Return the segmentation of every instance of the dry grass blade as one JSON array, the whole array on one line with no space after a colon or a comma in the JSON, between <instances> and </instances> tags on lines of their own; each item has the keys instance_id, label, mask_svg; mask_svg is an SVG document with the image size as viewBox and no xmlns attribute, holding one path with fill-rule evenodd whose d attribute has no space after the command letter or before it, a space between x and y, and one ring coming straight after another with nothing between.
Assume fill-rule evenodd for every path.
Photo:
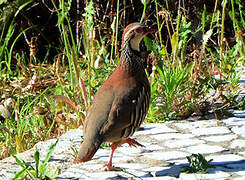
<instances>
[{"instance_id":1,"label":"dry grass blade","mask_svg":"<svg viewBox=\"0 0 245 180\"><path fill-rule=\"evenodd\" d=\"M53 97L57 102L61 102L66 104L73 108L77 113L79 110L77 106L68 98L63 96L59 96L57 95Z\"/></svg>"},{"instance_id":2,"label":"dry grass blade","mask_svg":"<svg viewBox=\"0 0 245 180\"><path fill-rule=\"evenodd\" d=\"M86 88L84 82L82 78L79 78L79 85L82 92L83 99L86 107L88 106L88 97Z\"/></svg>"}]
</instances>

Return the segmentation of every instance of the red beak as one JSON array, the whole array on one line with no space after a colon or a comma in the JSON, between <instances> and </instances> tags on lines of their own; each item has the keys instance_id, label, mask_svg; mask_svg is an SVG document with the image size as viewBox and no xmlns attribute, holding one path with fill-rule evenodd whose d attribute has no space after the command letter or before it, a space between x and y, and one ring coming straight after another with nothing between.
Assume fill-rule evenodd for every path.
<instances>
[{"instance_id":1,"label":"red beak","mask_svg":"<svg viewBox=\"0 0 245 180\"><path fill-rule=\"evenodd\" d=\"M156 32L156 30L151 28L145 28L144 30L144 34L148 34Z\"/></svg>"}]
</instances>

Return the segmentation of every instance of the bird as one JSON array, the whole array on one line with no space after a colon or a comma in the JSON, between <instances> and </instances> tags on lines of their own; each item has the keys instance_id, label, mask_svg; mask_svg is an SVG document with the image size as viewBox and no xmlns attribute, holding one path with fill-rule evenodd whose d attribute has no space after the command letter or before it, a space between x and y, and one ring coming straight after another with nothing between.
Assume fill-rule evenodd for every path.
<instances>
[{"instance_id":1,"label":"bird","mask_svg":"<svg viewBox=\"0 0 245 180\"><path fill-rule=\"evenodd\" d=\"M114 166L112 166L112 159L115 149L126 142L130 146L143 146L131 137L137 128L139 128L147 113L149 107L150 97L150 86L144 67L143 63L140 57L140 43L147 34L155 32L156 31L143 24L137 22L127 25L123 32L121 47L121 53L118 65L114 71L106 81L101 86L95 95L92 103L87 112L84 125L84 140L81 145L78 153L73 163L79 163L91 160L103 142L108 142L112 143L110 153L109 162L104 165L106 171L114 170Z\"/></svg>"}]
</instances>

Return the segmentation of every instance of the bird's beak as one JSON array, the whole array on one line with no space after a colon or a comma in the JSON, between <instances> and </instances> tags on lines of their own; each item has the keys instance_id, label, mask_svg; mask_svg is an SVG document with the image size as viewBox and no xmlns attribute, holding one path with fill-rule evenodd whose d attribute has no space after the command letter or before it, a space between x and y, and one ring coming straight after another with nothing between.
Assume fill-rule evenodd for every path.
<instances>
[{"instance_id":1,"label":"bird's beak","mask_svg":"<svg viewBox=\"0 0 245 180\"><path fill-rule=\"evenodd\" d=\"M144 29L144 35L151 34L151 33L155 33L157 31L151 28L148 28L148 27Z\"/></svg>"}]
</instances>

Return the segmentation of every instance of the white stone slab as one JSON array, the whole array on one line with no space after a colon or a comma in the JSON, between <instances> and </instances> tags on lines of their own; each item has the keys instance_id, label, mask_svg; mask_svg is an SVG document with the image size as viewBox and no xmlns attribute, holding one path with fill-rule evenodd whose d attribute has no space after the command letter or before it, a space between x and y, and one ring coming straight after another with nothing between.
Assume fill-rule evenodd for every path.
<instances>
[{"instance_id":1,"label":"white stone slab","mask_svg":"<svg viewBox=\"0 0 245 180\"><path fill-rule=\"evenodd\" d=\"M240 179L244 180L245 174L245 170L243 169L244 170L240 170L236 172L235 173L240 176L244 176Z\"/></svg>"},{"instance_id":2,"label":"white stone slab","mask_svg":"<svg viewBox=\"0 0 245 180\"><path fill-rule=\"evenodd\" d=\"M116 154L116 152L113 156L112 162L116 164L116 163L121 162L134 162L135 160L136 159L132 156L127 156L123 154L119 153ZM100 157L99 160L104 162L108 162L109 160L109 154L108 156Z\"/></svg>"},{"instance_id":3,"label":"white stone slab","mask_svg":"<svg viewBox=\"0 0 245 180\"><path fill-rule=\"evenodd\" d=\"M85 179L99 179L97 180L102 179L129 179L127 178L131 177L131 175L118 171L107 171L105 172L100 172L92 173L88 173L84 174L88 177Z\"/></svg>"},{"instance_id":4,"label":"white stone slab","mask_svg":"<svg viewBox=\"0 0 245 180\"><path fill-rule=\"evenodd\" d=\"M89 171L94 171L103 169L103 165L99 164L87 164L83 163L82 165L82 169Z\"/></svg>"},{"instance_id":5,"label":"white stone slab","mask_svg":"<svg viewBox=\"0 0 245 180\"><path fill-rule=\"evenodd\" d=\"M153 144L149 145L144 145L147 146L143 149L151 150L152 151L156 151L164 149L163 147L156 144Z\"/></svg>"},{"instance_id":6,"label":"white stone slab","mask_svg":"<svg viewBox=\"0 0 245 180\"><path fill-rule=\"evenodd\" d=\"M168 176L162 176L160 177L148 177L150 178L146 177L148 178L144 178L144 180L174 180L179 179L174 177Z\"/></svg>"},{"instance_id":7,"label":"white stone slab","mask_svg":"<svg viewBox=\"0 0 245 180\"><path fill-rule=\"evenodd\" d=\"M224 122L226 125L231 126L238 126L245 125L245 120L240 118L234 117L230 117L232 118L229 118L221 121Z\"/></svg>"},{"instance_id":8,"label":"white stone slab","mask_svg":"<svg viewBox=\"0 0 245 180\"><path fill-rule=\"evenodd\" d=\"M206 156L206 160L210 160L213 159L213 162L212 160L211 164L218 165L229 164L233 163L237 163L245 159L241 156L233 154L223 154L225 155L220 154L218 155L212 155Z\"/></svg>"},{"instance_id":9,"label":"white stone slab","mask_svg":"<svg viewBox=\"0 0 245 180\"><path fill-rule=\"evenodd\" d=\"M135 177L139 177L136 179L146 179L144 178L152 177L152 176L149 172L145 172L138 170L132 169L126 168L128 169L123 168L124 172L131 175L131 177L127 179L131 179L129 180L134 179L135 179L137 178ZM118 167L122 168L121 166Z\"/></svg>"},{"instance_id":10,"label":"white stone slab","mask_svg":"<svg viewBox=\"0 0 245 180\"><path fill-rule=\"evenodd\" d=\"M240 127L233 127L232 130L233 132L243 137L245 137L245 125L244 125Z\"/></svg>"},{"instance_id":11,"label":"white stone slab","mask_svg":"<svg viewBox=\"0 0 245 180\"><path fill-rule=\"evenodd\" d=\"M207 154L211 153L220 152L226 149L223 148L223 147L215 145L199 144L201 145L192 146L180 149L183 151L187 151L186 152L197 154L198 153L203 154Z\"/></svg>"},{"instance_id":12,"label":"white stone slab","mask_svg":"<svg viewBox=\"0 0 245 180\"><path fill-rule=\"evenodd\" d=\"M245 151L242 151L237 153L241 154L239 155L245 156Z\"/></svg>"},{"instance_id":13,"label":"white stone slab","mask_svg":"<svg viewBox=\"0 0 245 180\"><path fill-rule=\"evenodd\" d=\"M62 142L63 140L76 141L77 141L79 138L80 140L83 135L83 131L79 128L80 129L72 129L68 131L64 134L59 137L59 138Z\"/></svg>"},{"instance_id":14,"label":"white stone slab","mask_svg":"<svg viewBox=\"0 0 245 180\"><path fill-rule=\"evenodd\" d=\"M217 136L213 136L203 137L200 139L206 140L204 141L217 142L221 142L230 141L238 137L236 136L238 135L219 135Z\"/></svg>"},{"instance_id":15,"label":"white stone slab","mask_svg":"<svg viewBox=\"0 0 245 180\"><path fill-rule=\"evenodd\" d=\"M168 163L180 166L187 166L189 164L187 158L184 159L172 160L167 161Z\"/></svg>"},{"instance_id":16,"label":"white stone slab","mask_svg":"<svg viewBox=\"0 0 245 180\"><path fill-rule=\"evenodd\" d=\"M244 177L235 177L237 178L233 178L232 180L244 180Z\"/></svg>"},{"instance_id":17,"label":"white stone slab","mask_svg":"<svg viewBox=\"0 0 245 180\"><path fill-rule=\"evenodd\" d=\"M0 175L1 179L5 180L9 180L14 178L15 174L13 174L19 172L24 168L20 168L22 169L15 170L11 169L12 172L14 172L14 173L10 173L9 170L4 169L0 169Z\"/></svg>"},{"instance_id":18,"label":"white stone slab","mask_svg":"<svg viewBox=\"0 0 245 180\"><path fill-rule=\"evenodd\" d=\"M152 159L161 160L165 160L165 161L173 159L185 158L185 157L190 155L190 154L185 152L179 151L168 151L166 152L156 152L148 153L144 153L144 157L147 157Z\"/></svg>"},{"instance_id":19,"label":"white stone slab","mask_svg":"<svg viewBox=\"0 0 245 180\"><path fill-rule=\"evenodd\" d=\"M115 150L124 154L127 154L129 156L134 156L138 155L143 152L144 152L144 147L136 147L138 148L134 147L129 147L128 145L124 145L120 147Z\"/></svg>"},{"instance_id":20,"label":"white stone slab","mask_svg":"<svg viewBox=\"0 0 245 180\"><path fill-rule=\"evenodd\" d=\"M109 161L110 151L108 148L102 149L100 148L96 153L92 159L94 161L99 160L105 162ZM131 162L135 160L133 155L131 156L126 155L121 153L121 152L117 150L122 147L117 148L114 152L113 157L113 162L126 161ZM127 151L131 150L132 149L137 149L135 148L127 147Z\"/></svg>"},{"instance_id":21,"label":"white stone slab","mask_svg":"<svg viewBox=\"0 0 245 180\"><path fill-rule=\"evenodd\" d=\"M198 136L207 135L222 134L230 133L230 131L227 127L223 127L217 126L219 127L215 127L201 128L197 128L192 130L191 133Z\"/></svg>"},{"instance_id":22,"label":"white stone slab","mask_svg":"<svg viewBox=\"0 0 245 180\"><path fill-rule=\"evenodd\" d=\"M181 129L186 130L191 130L202 127L203 128L208 127L215 126L217 125L216 120L212 120L214 119L210 120L203 120L191 122L188 122L184 121L180 123L175 123L174 125Z\"/></svg>"},{"instance_id":23,"label":"white stone slab","mask_svg":"<svg viewBox=\"0 0 245 180\"><path fill-rule=\"evenodd\" d=\"M182 139L180 140L171 140L167 141L163 144L166 144L164 145L170 148L180 148L193 145L205 143L204 142L203 140L193 139Z\"/></svg>"},{"instance_id":24,"label":"white stone slab","mask_svg":"<svg viewBox=\"0 0 245 180\"><path fill-rule=\"evenodd\" d=\"M177 131L173 129L168 127L164 124L156 124L152 123L154 124L145 124L140 127L142 127L145 129L136 132L133 134L137 136L138 135L143 135L158 134L173 132L177 132Z\"/></svg>"},{"instance_id":25,"label":"white stone slab","mask_svg":"<svg viewBox=\"0 0 245 180\"><path fill-rule=\"evenodd\" d=\"M134 169L135 170L148 168L149 166L147 164L139 163L121 163L114 165L117 167L129 169Z\"/></svg>"},{"instance_id":26,"label":"white stone slab","mask_svg":"<svg viewBox=\"0 0 245 180\"><path fill-rule=\"evenodd\" d=\"M244 148L245 146L245 140L244 140L236 139L238 140L234 140L230 146L232 148Z\"/></svg>"},{"instance_id":27,"label":"white stone slab","mask_svg":"<svg viewBox=\"0 0 245 180\"><path fill-rule=\"evenodd\" d=\"M231 175L228 173L220 171L218 171L208 174L189 174L181 173L179 177L179 179L184 180L198 180L196 179L200 180L215 179L220 179L227 178Z\"/></svg>"},{"instance_id":28,"label":"white stone slab","mask_svg":"<svg viewBox=\"0 0 245 180\"><path fill-rule=\"evenodd\" d=\"M156 144L147 143L143 143L141 144L145 146L143 147L132 147L128 148L130 147L126 145L124 145L116 149L118 151L129 156L136 156L141 154L142 153L156 151L161 150L164 148Z\"/></svg>"},{"instance_id":29,"label":"white stone slab","mask_svg":"<svg viewBox=\"0 0 245 180\"><path fill-rule=\"evenodd\" d=\"M153 167L142 169L142 171L149 172L153 172L160 171L166 169L166 167L159 166L155 166Z\"/></svg>"},{"instance_id":30,"label":"white stone slab","mask_svg":"<svg viewBox=\"0 0 245 180\"><path fill-rule=\"evenodd\" d=\"M86 173L84 170L77 168L71 167L67 169L64 171L64 172L59 175L58 175L57 179L74 179L85 178L87 177L83 175Z\"/></svg>"},{"instance_id":31,"label":"white stone slab","mask_svg":"<svg viewBox=\"0 0 245 180\"><path fill-rule=\"evenodd\" d=\"M149 136L159 141L169 140L178 139L186 139L194 137L194 135L190 134L173 133L172 133L166 133L168 134L163 134L153 135Z\"/></svg>"}]
</instances>

